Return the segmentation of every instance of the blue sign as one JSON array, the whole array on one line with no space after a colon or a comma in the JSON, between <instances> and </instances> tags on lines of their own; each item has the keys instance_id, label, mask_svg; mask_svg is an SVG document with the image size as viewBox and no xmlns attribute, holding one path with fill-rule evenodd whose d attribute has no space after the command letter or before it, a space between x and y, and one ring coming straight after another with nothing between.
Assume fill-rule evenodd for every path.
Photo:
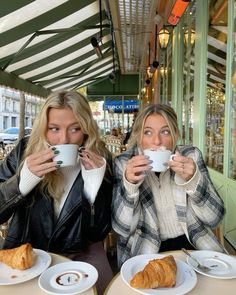
<instances>
[{"instance_id":1,"label":"blue sign","mask_svg":"<svg viewBox=\"0 0 236 295\"><path fill-rule=\"evenodd\" d=\"M107 110L111 112L120 113L122 112L122 109L124 109L124 112L127 113L131 113L135 110L138 110L139 108L139 101L135 100L123 100L125 101L119 100L107 100L104 102L103 109L106 110Z\"/></svg>"}]
</instances>

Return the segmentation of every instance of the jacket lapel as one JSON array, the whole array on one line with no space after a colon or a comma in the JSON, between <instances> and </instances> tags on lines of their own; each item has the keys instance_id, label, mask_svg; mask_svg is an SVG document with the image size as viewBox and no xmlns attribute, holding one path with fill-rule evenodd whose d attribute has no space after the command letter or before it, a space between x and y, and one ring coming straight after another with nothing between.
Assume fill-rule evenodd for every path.
<instances>
[{"instance_id":1,"label":"jacket lapel","mask_svg":"<svg viewBox=\"0 0 236 295\"><path fill-rule=\"evenodd\" d=\"M66 222L66 221L79 206L82 206L82 200L83 190L84 184L81 172L80 172L77 177L73 184L69 193L67 197L63 207L61 211L57 221L56 228L60 227L60 226Z\"/></svg>"}]
</instances>

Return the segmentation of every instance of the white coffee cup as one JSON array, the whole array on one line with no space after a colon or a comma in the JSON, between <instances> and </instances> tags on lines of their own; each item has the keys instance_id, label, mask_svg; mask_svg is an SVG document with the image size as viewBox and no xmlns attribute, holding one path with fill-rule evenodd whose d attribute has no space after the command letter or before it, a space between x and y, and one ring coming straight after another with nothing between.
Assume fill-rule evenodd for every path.
<instances>
[{"instance_id":1,"label":"white coffee cup","mask_svg":"<svg viewBox=\"0 0 236 295\"><path fill-rule=\"evenodd\" d=\"M78 145L74 144L59 144L61 145L55 145L50 147L52 148L56 148L59 152L60 153L56 154L53 160L57 162L62 160L62 164L60 164L60 167L74 166L77 162L78 154Z\"/></svg>"},{"instance_id":2,"label":"white coffee cup","mask_svg":"<svg viewBox=\"0 0 236 295\"><path fill-rule=\"evenodd\" d=\"M149 160L154 161L150 164L153 168L152 167L151 171L160 172L166 171L168 168L167 162L171 160L174 155L173 154L172 155L170 150L157 150L145 149L143 154L149 157Z\"/></svg>"}]
</instances>

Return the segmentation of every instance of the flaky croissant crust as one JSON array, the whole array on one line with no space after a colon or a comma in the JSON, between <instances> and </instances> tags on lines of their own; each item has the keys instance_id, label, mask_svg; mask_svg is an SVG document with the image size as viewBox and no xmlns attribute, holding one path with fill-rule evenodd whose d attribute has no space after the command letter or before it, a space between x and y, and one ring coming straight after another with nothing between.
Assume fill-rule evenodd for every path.
<instances>
[{"instance_id":1,"label":"flaky croissant crust","mask_svg":"<svg viewBox=\"0 0 236 295\"><path fill-rule=\"evenodd\" d=\"M130 282L130 285L135 288L147 288L170 287L174 287L176 283L176 278L177 266L174 257L173 258L172 254L161 259L156 259L149 261L149 262L142 271L136 273Z\"/></svg>"},{"instance_id":2,"label":"flaky croissant crust","mask_svg":"<svg viewBox=\"0 0 236 295\"><path fill-rule=\"evenodd\" d=\"M0 262L1 262L15 269L24 270L32 267L33 263L33 250L31 244L28 243L12 249L8 249L0 250Z\"/></svg>"}]
</instances>

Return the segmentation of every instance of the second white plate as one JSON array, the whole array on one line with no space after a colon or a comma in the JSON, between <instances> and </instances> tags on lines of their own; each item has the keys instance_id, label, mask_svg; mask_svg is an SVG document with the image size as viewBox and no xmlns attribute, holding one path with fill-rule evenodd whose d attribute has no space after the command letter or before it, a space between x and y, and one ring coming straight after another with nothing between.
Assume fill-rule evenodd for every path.
<instances>
[{"instance_id":1,"label":"second white plate","mask_svg":"<svg viewBox=\"0 0 236 295\"><path fill-rule=\"evenodd\" d=\"M146 254L142 255L139 255L129 259L122 265L121 270L121 276L125 283L131 288L137 292L147 295L182 295L187 293L194 288L197 282L197 277L195 271L189 266L184 262L178 259L175 259L177 265L177 269L176 286L171 288L144 289L132 288L130 285L130 281L137 272L142 270L149 261L153 259L158 259L162 258L167 255L159 254Z\"/></svg>"},{"instance_id":2,"label":"second white plate","mask_svg":"<svg viewBox=\"0 0 236 295\"><path fill-rule=\"evenodd\" d=\"M205 250L198 250L200 251L195 251L191 252L191 255L196 258L199 262L205 266L209 267L212 270L205 272L198 268L196 262L190 258L188 256L187 260L188 264L192 266L198 273L211 277L221 279L231 279L236 278L236 259L226 254L220 253L215 251Z\"/></svg>"}]
</instances>

